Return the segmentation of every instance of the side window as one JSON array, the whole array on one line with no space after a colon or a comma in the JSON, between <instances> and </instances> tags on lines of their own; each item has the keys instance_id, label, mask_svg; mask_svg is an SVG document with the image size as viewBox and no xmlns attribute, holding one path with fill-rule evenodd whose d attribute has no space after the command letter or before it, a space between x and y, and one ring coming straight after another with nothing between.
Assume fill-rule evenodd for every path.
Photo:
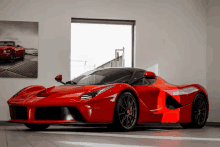
<instances>
[{"instance_id":1,"label":"side window","mask_svg":"<svg viewBox=\"0 0 220 147\"><path fill-rule=\"evenodd\" d=\"M139 80L132 84L132 86L143 85L143 78Z\"/></svg>"},{"instance_id":2,"label":"side window","mask_svg":"<svg viewBox=\"0 0 220 147\"><path fill-rule=\"evenodd\" d=\"M151 84L149 80L145 78L143 78L143 85L150 85Z\"/></svg>"},{"instance_id":3,"label":"side window","mask_svg":"<svg viewBox=\"0 0 220 147\"><path fill-rule=\"evenodd\" d=\"M132 86L143 85L150 85L150 83L147 79L143 78L139 80L132 84Z\"/></svg>"},{"instance_id":4,"label":"side window","mask_svg":"<svg viewBox=\"0 0 220 147\"><path fill-rule=\"evenodd\" d=\"M154 84L156 82L157 78L156 76L155 79L146 79L151 83L149 84Z\"/></svg>"},{"instance_id":5,"label":"side window","mask_svg":"<svg viewBox=\"0 0 220 147\"><path fill-rule=\"evenodd\" d=\"M136 71L132 76L130 81L129 82L129 83L133 83L138 79L140 79L144 77L144 75L145 71Z\"/></svg>"}]
</instances>

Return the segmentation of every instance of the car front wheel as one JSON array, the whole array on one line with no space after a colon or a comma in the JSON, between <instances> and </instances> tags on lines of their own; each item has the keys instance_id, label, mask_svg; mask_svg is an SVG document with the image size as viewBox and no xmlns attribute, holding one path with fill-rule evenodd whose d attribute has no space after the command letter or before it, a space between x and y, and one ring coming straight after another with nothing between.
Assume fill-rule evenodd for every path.
<instances>
[{"instance_id":1,"label":"car front wheel","mask_svg":"<svg viewBox=\"0 0 220 147\"><path fill-rule=\"evenodd\" d=\"M24 60L25 55L25 51L24 49L21 59Z\"/></svg>"},{"instance_id":2,"label":"car front wheel","mask_svg":"<svg viewBox=\"0 0 220 147\"><path fill-rule=\"evenodd\" d=\"M114 125L118 128L123 131L128 131L133 129L137 122L138 112L138 107L137 102L134 96L129 92L123 92L119 97L116 102L114 116Z\"/></svg>"},{"instance_id":3,"label":"car front wheel","mask_svg":"<svg viewBox=\"0 0 220 147\"><path fill-rule=\"evenodd\" d=\"M51 125L49 124L33 124L25 123L25 126L33 130L43 130L49 127Z\"/></svg>"},{"instance_id":4,"label":"car front wheel","mask_svg":"<svg viewBox=\"0 0 220 147\"><path fill-rule=\"evenodd\" d=\"M9 62L13 63L15 59L15 55L14 51L12 51L9 61Z\"/></svg>"}]
</instances>

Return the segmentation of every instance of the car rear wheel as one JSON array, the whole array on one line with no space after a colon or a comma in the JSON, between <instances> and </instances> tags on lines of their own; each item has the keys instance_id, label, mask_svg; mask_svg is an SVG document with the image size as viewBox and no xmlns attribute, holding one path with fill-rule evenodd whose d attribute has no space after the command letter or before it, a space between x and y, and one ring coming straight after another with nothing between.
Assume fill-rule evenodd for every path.
<instances>
[{"instance_id":1,"label":"car rear wheel","mask_svg":"<svg viewBox=\"0 0 220 147\"><path fill-rule=\"evenodd\" d=\"M138 110L137 102L134 96L129 92L123 92L119 97L116 102L114 116L114 122L113 124L109 126L109 128L113 128L113 126L114 126L119 129L123 131L128 131L133 129L137 122Z\"/></svg>"},{"instance_id":2,"label":"car rear wheel","mask_svg":"<svg viewBox=\"0 0 220 147\"><path fill-rule=\"evenodd\" d=\"M51 125L49 124L33 124L25 123L25 126L33 130L43 130L49 127Z\"/></svg>"},{"instance_id":3,"label":"car rear wheel","mask_svg":"<svg viewBox=\"0 0 220 147\"><path fill-rule=\"evenodd\" d=\"M197 94L195 98L192 106L191 115L191 123L181 123L180 125L184 128L200 128L204 127L205 123L206 124L208 113L208 103L204 95L200 93L198 94Z\"/></svg>"}]
</instances>

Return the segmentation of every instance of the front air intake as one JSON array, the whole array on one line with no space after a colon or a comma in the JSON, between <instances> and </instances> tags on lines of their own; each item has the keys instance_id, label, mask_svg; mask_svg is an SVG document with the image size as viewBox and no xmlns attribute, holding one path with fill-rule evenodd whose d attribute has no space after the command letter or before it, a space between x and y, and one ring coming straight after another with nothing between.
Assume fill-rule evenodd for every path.
<instances>
[{"instance_id":1,"label":"front air intake","mask_svg":"<svg viewBox=\"0 0 220 147\"><path fill-rule=\"evenodd\" d=\"M11 119L25 120L29 119L28 118L27 108L23 106L11 106L10 109L11 115Z\"/></svg>"},{"instance_id":2,"label":"front air intake","mask_svg":"<svg viewBox=\"0 0 220 147\"><path fill-rule=\"evenodd\" d=\"M61 107L39 107L35 109L35 119L38 120L63 120L61 114Z\"/></svg>"},{"instance_id":3,"label":"front air intake","mask_svg":"<svg viewBox=\"0 0 220 147\"><path fill-rule=\"evenodd\" d=\"M56 106L58 107L40 107L36 108L35 113L35 120L74 120L78 121L85 122L85 120L77 108L73 107L62 107Z\"/></svg>"}]
</instances>

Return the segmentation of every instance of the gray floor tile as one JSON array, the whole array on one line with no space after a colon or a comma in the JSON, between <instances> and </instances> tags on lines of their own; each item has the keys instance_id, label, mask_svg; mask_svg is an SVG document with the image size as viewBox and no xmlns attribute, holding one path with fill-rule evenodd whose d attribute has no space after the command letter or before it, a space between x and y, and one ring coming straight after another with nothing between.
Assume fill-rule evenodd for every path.
<instances>
[{"instance_id":1,"label":"gray floor tile","mask_svg":"<svg viewBox=\"0 0 220 147\"><path fill-rule=\"evenodd\" d=\"M41 131L33 131L27 128L23 125L18 125L14 126L0 126L0 137L1 147L17 147L21 146L44 147L98 147L106 146L105 147L111 146L118 147L139 147L137 146L144 147L192 147L196 146L203 147L219 147L220 141L220 128L208 127L206 126L202 129L183 129L180 127L153 127L141 127L129 132L124 132L110 131L104 127L104 128L85 127L57 126L50 126L47 130Z\"/></svg>"},{"instance_id":2,"label":"gray floor tile","mask_svg":"<svg viewBox=\"0 0 220 147\"><path fill-rule=\"evenodd\" d=\"M0 146L5 147L9 146L7 144L7 140L5 131L5 127L4 126L0 126Z\"/></svg>"},{"instance_id":3,"label":"gray floor tile","mask_svg":"<svg viewBox=\"0 0 220 147\"><path fill-rule=\"evenodd\" d=\"M6 134L8 145L8 147L22 147L20 146L25 147L34 147L29 143L31 142L28 142L26 138L22 136L23 135L19 132L18 132L16 128L12 126L8 126L10 127L5 127L6 129ZM15 131L12 130L14 129Z\"/></svg>"}]
</instances>

